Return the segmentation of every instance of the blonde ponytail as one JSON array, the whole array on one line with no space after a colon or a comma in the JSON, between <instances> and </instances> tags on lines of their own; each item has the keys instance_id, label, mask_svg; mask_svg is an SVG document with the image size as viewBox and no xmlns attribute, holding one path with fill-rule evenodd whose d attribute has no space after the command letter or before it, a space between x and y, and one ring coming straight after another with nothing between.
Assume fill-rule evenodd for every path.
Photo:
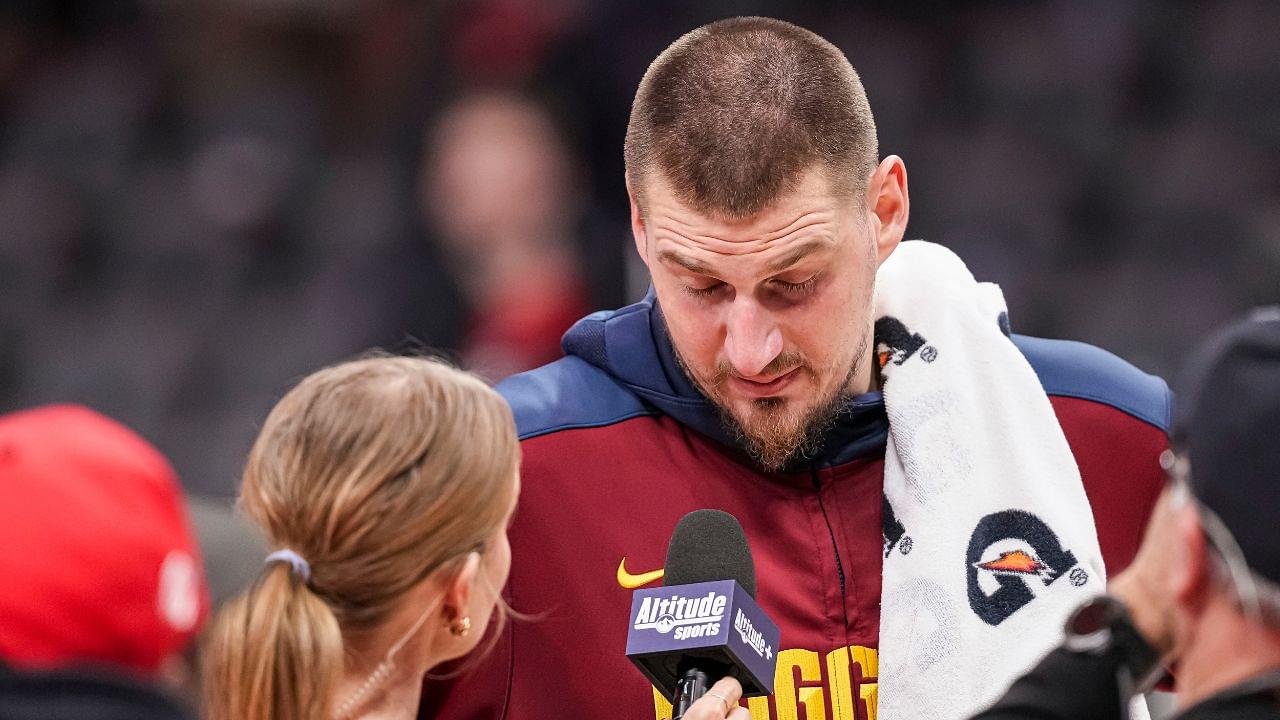
<instances>
[{"instance_id":1,"label":"blonde ponytail","mask_svg":"<svg viewBox=\"0 0 1280 720\"><path fill-rule=\"evenodd\" d=\"M307 720L332 717L332 697L342 676L344 658L342 635L334 613L287 564L278 562L267 565L251 591L229 602L216 619L210 631L205 687L206 720Z\"/></svg>"},{"instance_id":2,"label":"blonde ponytail","mask_svg":"<svg viewBox=\"0 0 1280 720\"><path fill-rule=\"evenodd\" d=\"M268 563L253 588L224 607L211 626L204 650L204 703L207 720L330 720L335 710L335 693L359 639L388 619L406 592L434 572L472 552L485 552L487 542L502 528L514 498L519 458L514 422L505 401L478 379L432 359L379 357L345 363L313 374L288 393L270 413L247 461L240 501L242 509L263 528L273 547L290 549L276 553L290 561Z\"/></svg>"}]
</instances>

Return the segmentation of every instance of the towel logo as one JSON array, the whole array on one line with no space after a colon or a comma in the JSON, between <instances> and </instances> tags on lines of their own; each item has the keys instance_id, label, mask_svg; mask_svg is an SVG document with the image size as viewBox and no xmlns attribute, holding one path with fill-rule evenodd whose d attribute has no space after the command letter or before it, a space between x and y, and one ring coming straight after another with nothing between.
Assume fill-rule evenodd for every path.
<instances>
[{"instance_id":1,"label":"towel logo","mask_svg":"<svg viewBox=\"0 0 1280 720\"><path fill-rule=\"evenodd\" d=\"M888 559L893 549L897 547L902 555L906 555L911 552L913 545L913 539L906 534L906 528L897 518L895 513L887 498L882 498L882 530L884 559Z\"/></svg>"},{"instance_id":2,"label":"towel logo","mask_svg":"<svg viewBox=\"0 0 1280 720\"><path fill-rule=\"evenodd\" d=\"M1066 573L1072 586L1083 586L1088 580L1088 575L1070 551L1063 548L1056 534L1039 517L1020 510L1007 510L986 516L979 522L972 535L967 554L968 594L971 607L981 620L991 625L998 625L1035 598L1032 587L1040 583L1047 587Z\"/></svg>"},{"instance_id":3,"label":"towel logo","mask_svg":"<svg viewBox=\"0 0 1280 720\"><path fill-rule=\"evenodd\" d=\"M897 366L901 366L918 351L921 360L926 363L931 363L937 359L938 351L934 346L926 344L927 340L922 336L911 331L900 320L886 315L875 322L874 333L878 362L882 369L891 362Z\"/></svg>"}]
</instances>

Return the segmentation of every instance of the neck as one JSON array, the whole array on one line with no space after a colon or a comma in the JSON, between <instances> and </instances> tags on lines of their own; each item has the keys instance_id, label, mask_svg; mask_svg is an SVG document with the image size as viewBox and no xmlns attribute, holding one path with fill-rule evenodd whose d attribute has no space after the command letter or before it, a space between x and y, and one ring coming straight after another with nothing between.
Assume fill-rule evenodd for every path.
<instances>
[{"instance_id":1,"label":"neck","mask_svg":"<svg viewBox=\"0 0 1280 720\"><path fill-rule=\"evenodd\" d=\"M875 342L873 329L868 331L864 338L864 345L859 351L859 360L851 371L846 389L853 396L880 390L880 376L878 359L874 350Z\"/></svg>"},{"instance_id":2,"label":"neck","mask_svg":"<svg viewBox=\"0 0 1280 720\"><path fill-rule=\"evenodd\" d=\"M368 693L367 700L354 709L349 717L364 720L411 720L417 717L425 668L419 673L393 672L392 677L385 682L383 686ZM357 676L349 674L343 678L337 698L339 704L356 693L367 679L366 675Z\"/></svg>"},{"instance_id":3,"label":"neck","mask_svg":"<svg viewBox=\"0 0 1280 720\"><path fill-rule=\"evenodd\" d=\"M423 680L428 670L440 662L439 653L435 651L433 639L422 637L423 633L400 649L386 678L380 681L374 680L372 685L345 715L340 715L339 720L349 718L363 720L412 720L418 716ZM335 710L360 693L380 666L393 644L385 641L370 643L371 649L356 647L352 657L369 658L368 662L354 662L346 669L334 698Z\"/></svg>"},{"instance_id":4,"label":"neck","mask_svg":"<svg viewBox=\"0 0 1280 720\"><path fill-rule=\"evenodd\" d=\"M879 373L876 367L876 359L873 354L869 359L867 367L860 369L858 374L854 378L851 385L852 395L858 395L869 392L881 390Z\"/></svg>"},{"instance_id":5,"label":"neck","mask_svg":"<svg viewBox=\"0 0 1280 720\"><path fill-rule=\"evenodd\" d=\"M1280 631L1262 627L1242 616L1230 601L1215 599L1208 604L1202 616L1198 618L1184 650L1180 652L1177 676L1177 696L1180 707L1189 707L1215 694L1269 671L1280 668Z\"/></svg>"}]
</instances>

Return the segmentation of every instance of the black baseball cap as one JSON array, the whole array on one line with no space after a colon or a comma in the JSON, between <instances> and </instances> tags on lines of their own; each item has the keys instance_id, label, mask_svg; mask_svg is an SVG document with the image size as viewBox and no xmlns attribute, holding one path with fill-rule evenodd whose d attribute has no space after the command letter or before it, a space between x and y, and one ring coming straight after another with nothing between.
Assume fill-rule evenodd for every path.
<instances>
[{"instance_id":1,"label":"black baseball cap","mask_svg":"<svg viewBox=\"0 0 1280 720\"><path fill-rule=\"evenodd\" d=\"M1189 461L1191 489L1197 500L1220 518L1238 544L1251 571L1269 580L1280 584L1280 305L1257 309L1210 337L1193 355L1182 376L1173 439L1175 447Z\"/></svg>"}]
</instances>

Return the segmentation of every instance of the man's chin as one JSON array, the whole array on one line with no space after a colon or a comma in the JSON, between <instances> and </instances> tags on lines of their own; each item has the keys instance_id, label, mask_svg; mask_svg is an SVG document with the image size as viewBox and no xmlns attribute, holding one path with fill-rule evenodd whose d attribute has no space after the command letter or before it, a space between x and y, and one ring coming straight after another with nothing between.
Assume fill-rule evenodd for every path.
<instances>
[{"instance_id":1,"label":"man's chin","mask_svg":"<svg viewBox=\"0 0 1280 720\"><path fill-rule=\"evenodd\" d=\"M780 470L792 459L806 450L813 440L811 422L812 409L798 406L796 401L781 397L768 397L738 402L731 413L725 413L728 423L752 458L764 469L770 471Z\"/></svg>"},{"instance_id":2,"label":"man's chin","mask_svg":"<svg viewBox=\"0 0 1280 720\"><path fill-rule=\"evenodd\" d=\"M731 404L734 418L741 422L762 415L768 415L773 416L790 413L798 407L799 401L788 397L779 395L766 397L750 397L738 396L734 398Z\"/></svg>"}]
</instances>

